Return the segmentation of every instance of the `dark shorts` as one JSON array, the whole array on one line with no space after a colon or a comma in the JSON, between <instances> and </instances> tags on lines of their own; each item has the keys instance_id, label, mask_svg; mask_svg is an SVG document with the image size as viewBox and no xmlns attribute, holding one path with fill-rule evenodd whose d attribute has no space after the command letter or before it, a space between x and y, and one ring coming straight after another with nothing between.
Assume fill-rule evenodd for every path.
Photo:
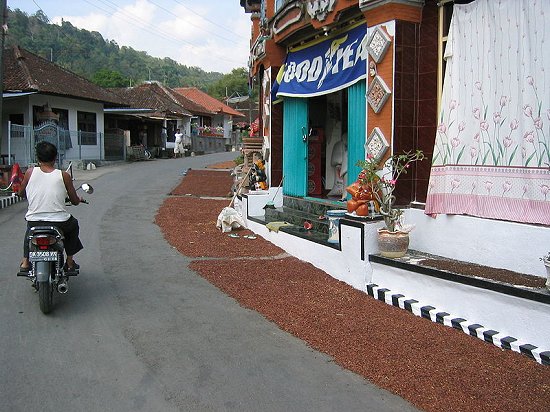
<instances>
[{"instance_id":1,"label":"dark shorts","mask_svg":"<svg viewBox=\"0 0 550 412\"><path fill-rule=\"evenodd\" d=\"M64 247L67 255L71 256L75 254L83 248L83 246L79 238L79 227L78 220L72 216L67 221L63 222L35 221L28 221L24 241L24 257L28 258L29 256L28 234L31 227L40 226L54 226L60 229L64 235Z\"/></svg>"}]
</instances>

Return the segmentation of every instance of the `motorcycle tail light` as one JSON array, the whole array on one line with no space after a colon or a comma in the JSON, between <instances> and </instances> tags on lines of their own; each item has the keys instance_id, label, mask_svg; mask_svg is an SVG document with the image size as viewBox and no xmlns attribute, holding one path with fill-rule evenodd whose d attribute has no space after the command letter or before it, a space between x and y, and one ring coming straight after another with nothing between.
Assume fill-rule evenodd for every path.
<instances>
[{"instance_id":1,"label":"motorcycle tail light","mask_svg":"<svg viewBox=\"0 0 550 412\"><path fill-rule=\"evenodd\" d=\"M52 245L56 243L56 238L52 236L38 236L33 238L32 239L32 243L40 248L46 247Z\"/></svg>"}]
</instances>

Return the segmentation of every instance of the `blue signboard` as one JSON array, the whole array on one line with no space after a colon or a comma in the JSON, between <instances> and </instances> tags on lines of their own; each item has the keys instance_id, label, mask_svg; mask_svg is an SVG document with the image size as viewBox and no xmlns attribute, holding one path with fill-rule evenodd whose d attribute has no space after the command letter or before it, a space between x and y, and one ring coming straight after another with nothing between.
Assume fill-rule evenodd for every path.
<instances>
[{"instance_id":1,"label":"blue signboard","mask_svg":"<svg viewBox=\"0 0 550 412\"><path fill-rule=\"evenodd\" d=\"M311 97L331 93L348 87L361 79L366 78L368 53L367 46L368 41L367 26L363 23L347 31L308 46L301 47L291 50L288 54L284 65L278 75L272 89L272 97L274 101L283 96L296 97Z\"/></svg>"}]
</instances>

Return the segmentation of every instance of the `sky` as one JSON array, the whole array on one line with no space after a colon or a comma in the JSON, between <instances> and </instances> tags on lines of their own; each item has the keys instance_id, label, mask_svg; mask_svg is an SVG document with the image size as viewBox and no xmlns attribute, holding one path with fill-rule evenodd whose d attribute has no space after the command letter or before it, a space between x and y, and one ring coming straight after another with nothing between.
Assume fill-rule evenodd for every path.
<instances>
[{"instance_id":1,"label":"sky","mask_svg":"<svg viewBox=\"0 0 550 412\"><path fill-rule=\"evenodd\" d=\"M184 65L199 67L206 71L215 71L229 74L233 68L247 67L249 52L250 26L250 15L245 13L238 0L7 0L7 4L10 9L19 9L30 15L42 10L47 16L51 23L60 24L62 19L69 22L75 27L101 33L104 39L115 42L120 46L127 46L160 58L168 57Z\"/></svg>"}]
</instances>

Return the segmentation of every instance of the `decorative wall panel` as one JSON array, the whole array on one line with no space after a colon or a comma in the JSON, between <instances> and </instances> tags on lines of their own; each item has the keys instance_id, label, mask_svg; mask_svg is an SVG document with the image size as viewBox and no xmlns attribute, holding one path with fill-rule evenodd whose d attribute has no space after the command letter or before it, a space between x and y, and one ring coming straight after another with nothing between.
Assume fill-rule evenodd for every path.
<instances>
[{"instance_id":1,"label":"decorative wall panel","mask_svg":"<svg viewBox=\"0 0 550 412\"><path fill-rule=\"evenodd\" d=\"M385 138L381 130L377 127L375 127L369 136L365 144L365 152L373 157L376 162L378 162L382 159L389 147L389 144Z\"/></svg>"},{"instance_id":2,"label":"decorative wall panel","mask_svg":"<svg viewBox=\"0 0 550 412\"><path fill-rule=\"evenodd\" d=\"M379 113L383 107L392 92L381 77L377 75L372 81L369 86L367 94L367 98L368 102L372 109L375 113Z\"/></svg>"},{"instance_id":3,"label":"decorative wall panel","mask_svg":"<svg viewBox=\"0 0 550 412\"><path fill-rule=\"evenodd\" d=\"M391 43L391 39L384 30L379 27L376 27L369 39L367 44L367 48L370 55L376 63L380 63L386 54L387 50Z\"/></svg>"}]
</instances>

